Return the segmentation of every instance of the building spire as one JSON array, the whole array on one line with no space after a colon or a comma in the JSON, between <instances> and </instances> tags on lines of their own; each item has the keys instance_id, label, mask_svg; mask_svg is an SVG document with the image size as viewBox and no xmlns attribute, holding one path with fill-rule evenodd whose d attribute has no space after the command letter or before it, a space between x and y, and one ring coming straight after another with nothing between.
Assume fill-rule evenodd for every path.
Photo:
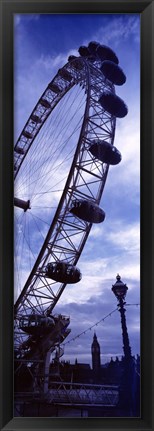
<instances>
[{"instance_id":1,"label":"building spire","mask_svg":"<svg viewBox=\"0 0 154 431\"><path fill-rule=\"evenodd\" d=\"M96 380L97 380L99 376L100 366L101 368L100 353L100 347L99 342L98 342L96 333L94 331L93 341L91 346L92 360L92 368L94 373L95 379Z\"/></svg>"}]
</instances>

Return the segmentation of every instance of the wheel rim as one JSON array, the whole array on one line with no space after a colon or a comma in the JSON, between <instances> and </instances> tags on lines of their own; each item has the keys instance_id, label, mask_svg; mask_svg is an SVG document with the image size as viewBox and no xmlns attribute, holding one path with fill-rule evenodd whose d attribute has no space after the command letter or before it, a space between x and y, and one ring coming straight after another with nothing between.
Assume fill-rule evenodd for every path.
<instances>
[{"instance_id":1,"label":"wheel rim","mask_svg":"<svg viewBox=\"0 0 154 431\"><path fill-rule=\"evenodd\" d=\"M103 191L107 176L109 165L95 159L88 150L91 142L94 139L104 138L108 142L113 145L115 129L115 117L103 110L99 103L99 97L101 92L107 89L114 93L114 87L109 81L105 80L99 68L101 64L98 61L92 65L86 60L81 58L82 70L76 71L72 66L72 61L62 68L71 73L73 77L71 82L64 81L58 73L52 83L63 86L63 91L61 96L57 95L52 103L52 108L49 113L48 106L45 109L43 120L43 124L48 128L48 123L50 123L50 112L54 119L53 113L60 105L59 101L65 101L71 91L72 87L77 88L79 83L86 93L85 108L83 113L80 112L80 122L77 121L75 129L76 136L80 130L78 140L71 168L69 172L62 196L55 214L50 213L50 227L46 231L46 237L37 257L33 256L31 263L30 274L21 291L15 304L15 314L18 318L22 315L32 312L49 315L60 297L66 285L65 283L60 284L50 280L50 283L44 275L44 267L49 261L64 260L71 264L76 265L81 253L91 228L92 224L79 219L70 214L70 210L73 200L80 197L91 200L99 204ZM22 175L22 170L25 171L26 159L30 158L32 153L34 158L36 146L40 145L41 137L45 129L37 122L35 131L32 138L24 136L24 144L26 148L26 153L15 156L15 162L17 166L15 173L16 182ZM40 100L44 100L48 90L48 86L33 111L20 136L15 147L15 151L23 139L23 132L29 130L32 118L38 114L38 108L40 104ZM30 200L29 206L33 205L30 195L24 198L26 203ZM27 216L31 209L22 210L22 216ZM83 100L84 99L80 99L79 105L81 110ZM36 174L40 171L37 164ZM44 172L40 180L45 177ZM50 138L46 138L48 144ZM75 95L74 101L78 100ZM33 255L31 249L29 254ZM45 192L43 189L43 194L45 197ZM15 185L15 193L17 189Z\"/></svg>"}]
</instances>

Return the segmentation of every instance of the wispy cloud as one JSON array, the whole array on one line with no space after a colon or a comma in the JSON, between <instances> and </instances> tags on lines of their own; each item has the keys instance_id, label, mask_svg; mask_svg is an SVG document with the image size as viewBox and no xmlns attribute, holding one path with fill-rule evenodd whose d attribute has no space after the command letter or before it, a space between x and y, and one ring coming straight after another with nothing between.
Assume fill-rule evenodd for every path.
<instances>
[{"instance_id":1,"label":"wispy cloud","mask_svg":"<svg viewBox=\"0 0 154 431\"><path fill-rule=\"evenodd\" d=\"M112 46L113 43L117 48L119 44L120 45L122 39L124 42L127 40L132 36L134 37L135 41L139 43L140 39L139 40L138 26L138 22L137 17L133 15L126 19L126 18L123 14L115 16L109 23L107 20L106 24L101 27L94 35L94 40L96 40L103 44L106 44Z\"/></svg>"}]
</instances>

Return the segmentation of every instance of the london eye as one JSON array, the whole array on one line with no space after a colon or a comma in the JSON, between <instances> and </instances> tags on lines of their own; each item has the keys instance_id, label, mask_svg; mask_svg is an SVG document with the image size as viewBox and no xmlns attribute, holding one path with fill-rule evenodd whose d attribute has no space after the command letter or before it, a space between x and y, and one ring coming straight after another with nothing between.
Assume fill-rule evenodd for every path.
<instances>
[{"instance_id":1,"label":"london eye","mask_svg":"<svg viewBox=\"0 0 154 431\"><path fill-rule=\"evenodd\" d=\"M126 77L119 65L119 61L115 53L108 47L95 42L90 42L88 46L80 46L79 51L79 56L70 56L67 62L56 74L40 97L25 125L14 147L14 177L15 255L14 277L15 285L15 299L14 316L15 320L14 343L15 354L17 359L37 360L45 357L46 353L55 349L70 333L69 325L70 321L69 317L54 314L53 310L67 285L79 283L82 277L78 262L93 224L103 222L105 218L105 208L100 204L110 165L117 165L121 160L121 154L114 144L116 124L116 118L124 118L129 110L121 98L116 94L115 87L125 83Z\"/></svg>"}]
</instances>

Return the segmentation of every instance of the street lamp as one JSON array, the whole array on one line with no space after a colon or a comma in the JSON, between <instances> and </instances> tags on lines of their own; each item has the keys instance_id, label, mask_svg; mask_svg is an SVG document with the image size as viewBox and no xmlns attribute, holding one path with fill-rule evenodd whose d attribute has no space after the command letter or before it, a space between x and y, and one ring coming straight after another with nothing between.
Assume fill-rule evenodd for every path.
<instances>
[{"instance_id":1,"label":"street lamp","mask_svg":"<svg viewBox=\"0 0 154 431\"><path fill-rule=\"evenodd\" d=\"M126 303L124 300L128 289L127 285L122 282L121 279L120 275L118 274L116 278L117 279L116 283L112 286L112 290L119 302L118 304L119 310L121 317L122 334L123 340L123 346L124 354L125 358L129 360L130 357L131 359L131 351L127 329L126 323L125 310L124 306Z\"/></svg>"},{"instance_id":2,"label":"street lamp","mask_svg":"<svg viewBox=\"0 0 154 431\"><path fill-rule=\"evenodd\" d=\"M125 299L126 294L128 289L127 285L122 282L121 279L120 275L118 273L116 279L117 279L116 283L112 286L112 290L115 295L119 300L121 299Z\"/></svg>"},{"instance_id":3,"label":"street lamp","mask_svg":"<svg viewBox=\"0 0 154 431\"><path fill-rule=\"evenodd\" d=\"M112 290L118 300L118 307L121 317L122 335L123 339L124 361L124 372L121 390L121 404L128 415L132 416L132 412L133 404L132 400L133 396L132 391L133 366L132 360L131 351L127 329L126 322L125 311L124 305L126 304L125 299L126 294L128 289L127 285L122 282L121 279L120 275L118 274L116 278L116 283L112 286Z\"/></svg>"}]
</instances>

